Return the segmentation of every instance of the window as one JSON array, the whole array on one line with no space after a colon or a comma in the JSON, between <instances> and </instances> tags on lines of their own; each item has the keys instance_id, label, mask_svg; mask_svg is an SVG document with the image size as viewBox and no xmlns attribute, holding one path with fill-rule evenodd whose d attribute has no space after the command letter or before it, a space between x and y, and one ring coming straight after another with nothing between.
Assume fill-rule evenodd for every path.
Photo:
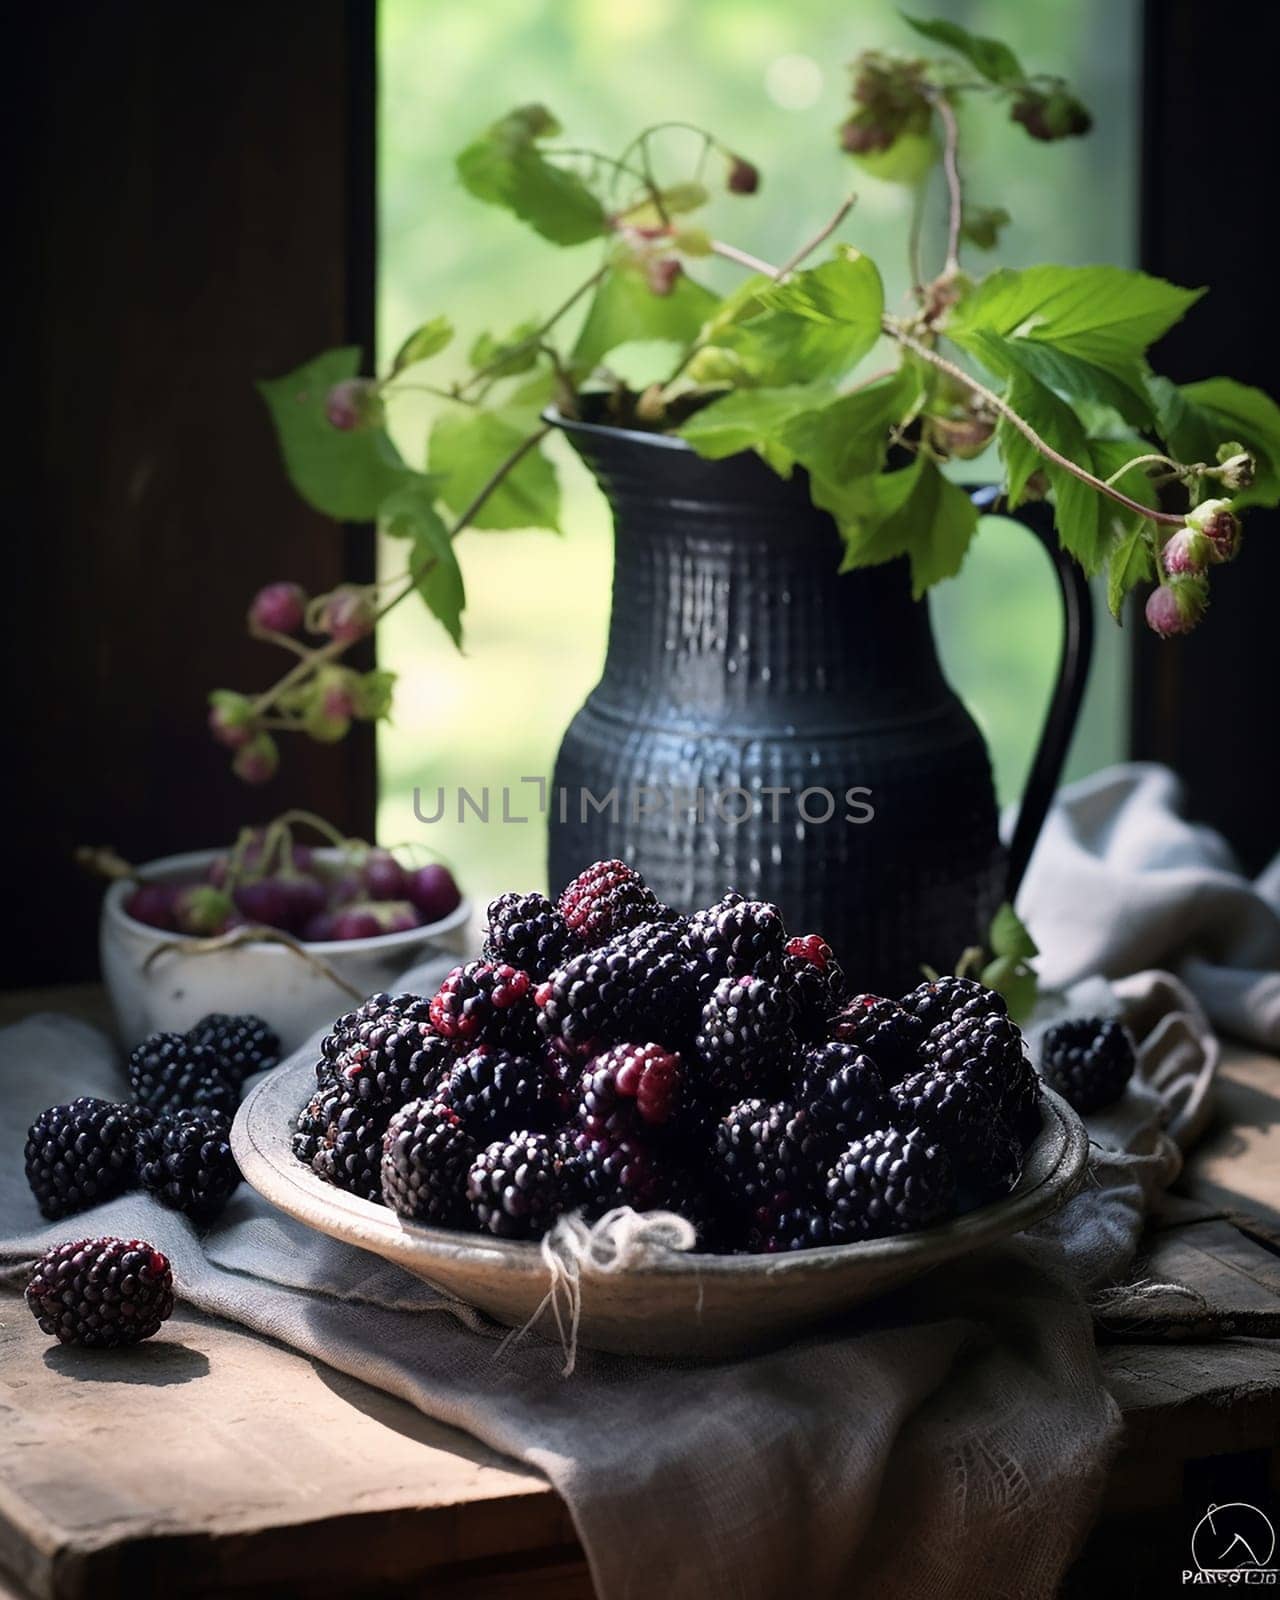
<instances>
[{"instance_id":1,"label":"window","mask_svg":"<svg viewBox=\"0 0 1280 1600\"><path fill-rule=\"evenodd\" d=\"M722 203L723 230L767 258L780 259L829 214L845 187L859 189L858 207L842 236L859 241L887 272L891 297L906 291L907 194L862 178L836 153L833 132L848 97L844 62L863 46L911 44L890 0L799 0L784 9L771 0L525 0L461 7L434 0L381 0L379 55L380 332L383 362L410 327L447 307L460 326L459 348L485 329L502 334L528 307L550 307L580 279L585 251L560 252L469 197L453 178L452 157L471 134L514 105L543 100L582 141L612 151L645 124L692 116L760 165L765 181L757 198ZM564 534L467 532L458 548L468 588L467 654L460 657L418 608L399 608L382 627L381 659L401 674L394 722L380 732L380 839L419 839L444 853L479 902L499 889L543 883L543 830L452 818L427 829L413 815L415 785L430 808L437 785L495 786L550 771L562 730L599 674L607 625L611 552L607 510L584 469L563 449ZM1040 149L983 107L961 133L973 198L1006 204L1013 215L1000 260L1135 261L1139 0L1077 0L1030 8L1018 0L935 1L922 9L1010 39L1030 62L1062 72L1077 84L1097 119L1091 138ZM963 574L934 592L934 609L948 671L990 740L1002 800L1018 795L1055 668L1057 593L1045 558L1025 531L995 522L983 529ZM1078 774L1123 756L1127 744L1125 654L1121 633L1103 619L1091 690L1069 770ZM400 416L401 448L418 460L431 410L428 402ZM728 289L735 269L717 260L703 277Z\"/></svg>"}]
</instances>

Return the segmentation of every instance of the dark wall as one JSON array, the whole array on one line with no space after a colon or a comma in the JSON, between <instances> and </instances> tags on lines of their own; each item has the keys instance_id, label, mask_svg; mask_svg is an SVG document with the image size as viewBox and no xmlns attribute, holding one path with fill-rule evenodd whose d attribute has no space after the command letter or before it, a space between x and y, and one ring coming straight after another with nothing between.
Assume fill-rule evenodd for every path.
<instances>
[{"instance_id":1,"label":"dark wall","mask_svg":"<svg viewBox=\"0 0 1280 1600\"><path fill-rule=\"evenodd\" d=\"M1280 396L1280 314L1275 291L1274 190L1276 63L1280 58L1280 10L1235 0L1148 0L1145 21L1144 149L1141 265L1184 285L1211 285L1211 292L1160 346L1160 369L1181 382L1224 373ZM1221 828L1254 871L1280 847L1280 806L1276 786L1280 678L1280 513L1254 511L1248 515L1243 553L1233 566L1213 572L1211 610L1196 634L1163 644L1135 622L1133 754L1173 765L1188 781L1191 815Z\"/></svg>"},{"instance_id":2,"label":"dark wall","mask_svg":"<svg viewBox=\"0 0 1280 1600\"><path fill-rule=\"evenodd\" d=\"M351 831L369 831L375 790L371 739L360 736L335 749L292 741L278 777L264 789L246 790L203 728L209 687L261 688L279 674L287 658L243 635L243 609L258 584L287 575L318 591L373 570L369 531L339 529L302 506L286 483L254 379L283 372L326 345L371 342L373 291L373 0L280 0L270 5L63 0L15 12L5 24L11 74L7 160L22 182L9 236L21 278L12 293L10 400L18 403L18 447L9 457L7 560L8 839L18 841L4 879L23 910L4 922L16 945L0 981L16 985L91 975L97 890L69 864L75 844L109 842L133 859L226 841L239 825L305 803Z\"/></svg>"}]
</instances>

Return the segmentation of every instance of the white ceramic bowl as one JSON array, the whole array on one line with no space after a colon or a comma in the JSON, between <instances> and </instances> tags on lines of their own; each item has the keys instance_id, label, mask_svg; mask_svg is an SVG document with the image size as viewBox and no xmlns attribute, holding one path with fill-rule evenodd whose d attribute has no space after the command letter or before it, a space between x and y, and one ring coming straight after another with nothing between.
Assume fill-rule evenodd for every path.
<instances>
[{"instance_id":1,"label":"white ceramic bowl","mask_svg":"<svg viewBox=\"0 0 1280 1600\"><path fill-rule=\"evenodd\" d=\"M1078 1116L1057 1095L1045 1089L1043 1126L1027 1156L1022 1180L1008 1198L913 1235L771 1256L715 1256L667 1252L659 1263L619 1273L582 1275L579 1343L615 1353L673 1358L718 1359L781 1343L832 1316L906 1282L932 1267L1024 1229L1061 1206L1079 1185L1087 1161L1088 1137ZM302 1060L282 1066L254 1087L241 1105L232 1130L232 1148L246 1180L275 1206L326 1235L367 1249L513 1328L533 1318L549 1288L549 1274L537 1245L406 1223L390 1210L327 1185L293 1156L289 1143L297 1112L315 1088L312 1065ZM538 1331L554 1334L546 1313Z\"/></svg>"},{"instance_id":2,"label":"white ceramic bowl","mask_svg":"<svg viewBox=\"0 0 1280 1600\"><path fill-rule=\"evenodd\" d=\"M460 952L470 908L466 898L445 919L419 928L357 940L310 942L304 948L315 960L310 963L282 944L258 942L200 954L181 952L183 937L141 923L127 914L124 905L135 885L121 881L107 889L100 920L100 959L122 1041L129 1049L152 1031L183 1031L211 1011L260 1015L278 1032L285 1053L295 1050L315 1031L371 993L392 986L399 975L434 949ZM162 858L139 869L144 882L201 881L219 851L207 850ZM316 858L336 864L343 859L341 851L320 848Z\"/></svg>"}]
</instances>

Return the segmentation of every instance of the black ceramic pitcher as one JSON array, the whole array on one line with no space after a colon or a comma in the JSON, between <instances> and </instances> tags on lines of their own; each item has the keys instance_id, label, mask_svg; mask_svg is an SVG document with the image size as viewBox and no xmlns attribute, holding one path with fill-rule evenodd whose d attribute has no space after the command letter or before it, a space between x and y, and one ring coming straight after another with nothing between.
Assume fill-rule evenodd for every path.
<instances>
[{"instance_id":1,"label":"black ceramic pitcher","mask_svg":"<svg viewBox=\"0 0 1280 1600\"><path fill-rule=\"evenodd\" d=\"M896 991L917 982L922 962L948 971L961 951L981 937L995 908L1016 891L1061 771L1083 694L1091 645L1091 597L1078 568L1056 547L1049 508L1035 504L1016 514L1049 549L1061 585L1066 627L1058 680L1010 848L1001 846L989 755L980 731L940 671L926 600L912 601L906 560L837 575L842 546L833 520L812 505L803 471L784 481L752 453L708 462L677 438L553 417L597 478L613 510L616 544L612 615L604 673L565 733L556 765L549 817L549 876L553 892L596 858L621 857L638 866L661 899L682 910L710 902L730 887L780 904L791 931L824 933L861 987Z\"/></svg>"}]
</instances>

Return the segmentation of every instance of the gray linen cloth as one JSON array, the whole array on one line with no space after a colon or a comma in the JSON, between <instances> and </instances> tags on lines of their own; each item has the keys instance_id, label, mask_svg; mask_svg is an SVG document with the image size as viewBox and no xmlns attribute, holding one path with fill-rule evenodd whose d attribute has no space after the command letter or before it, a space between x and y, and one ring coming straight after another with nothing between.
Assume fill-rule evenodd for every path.
<instances>
[{"instance_id":1,"label":"gray linen cloth","mask_svg":"<svg viewBox=\"0 0 1280 1600\"><path fill-rule=\"evenodd\" d=\"M1280 853L1255 883L1244 879L1228 844L1213 830L1184 820L1184 786L1165 766L1135 763L1111 767L1065 789L1051 812L1022 889L1019 907L1043 953L1037 966L1043 983L1061 989L1096 973L1112 979L1147 968L1165 967L1180 976L1219 1028L1273 1051L1280 1051ZM1278 806L1276 845L1280 852L1280 810Z\"/></svg>"},{"instance_id":2,"label":"gray linen cloth","mask_svg":"<svg viewBox=\"0 0 1280 1600\"><path fill-rule=\"evenodd\" d=\"M1053 1594L1094 1513L1120 1421L1097 1364L1088 1297L1130 1269L1146 1209L1179 1168L1178 1147L1164 1130L1203 1100L1217 1055L1197 1002L1166 974L1144 973L1117 985L1084 983L1066 1003L1072 1009L1120 1008L1146 1036L1141 1076L1122 1103L1093 1122L1098 1148L1087 1187L1043 1227L930 1274L906 1290L780 1350L741 1361L701 1365L627 1360L579 1350L575 1375L562 1379L560 1347L532 1338L499 1349L503 1332L372 1256L313 1234L243 1188L207 1234L137 1194L52 1226L41 1219L22 1176L23 1131L39 1109L77 1094L122 1095L121 1069L108 1040L80 1023L47 1015L0 1033L0 1260L16 1275L49 1243L94 1232L147 1237L171 1257L180 1294L192 1304L265 1333L408 1401L546 1474L569 1506L602 1600L644 1594L765 1600L795 1595L1032 1600ZM1170 900L1153 912L1165 926L1182 925L1180 908Z\"/></svg>"}]
</instances>

